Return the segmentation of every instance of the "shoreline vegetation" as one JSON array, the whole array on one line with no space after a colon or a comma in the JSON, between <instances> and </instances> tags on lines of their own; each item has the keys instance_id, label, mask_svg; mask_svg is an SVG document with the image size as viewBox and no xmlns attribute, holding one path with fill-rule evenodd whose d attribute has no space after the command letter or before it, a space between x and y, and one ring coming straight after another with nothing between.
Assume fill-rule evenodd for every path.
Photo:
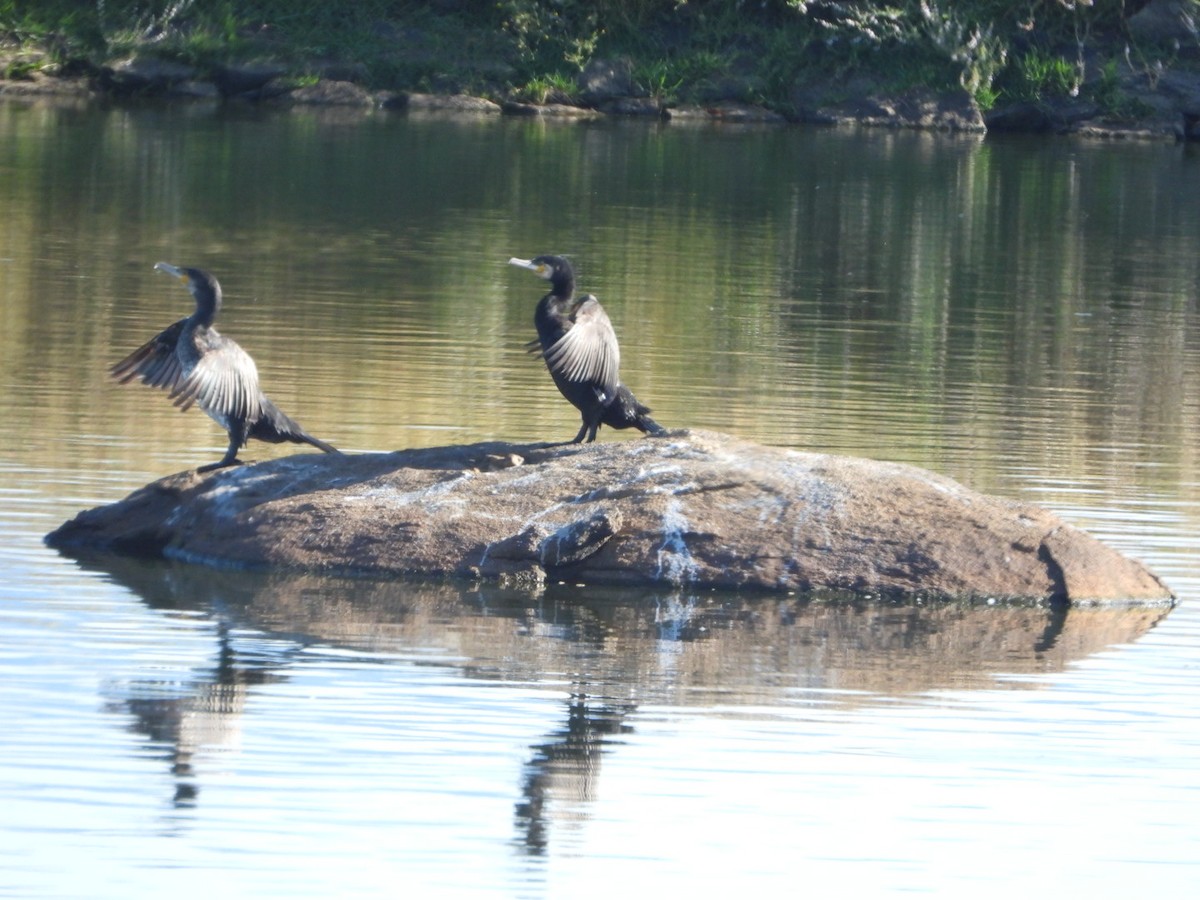
<instances>
[{"instance_id":1,"label":"shoreline vegetation","mask_svg":"<svg viewBox=\"0 0 1200 900\"><path fill-rule=\"evenodd\" d=\"M1181 140L1200 138L1200 0L895 0L889 3L870 0L508 0L263 0L237 3L227 0L0 0L0 97L166 98L279 105L448 110L585 118L612 116L723 121L870 125L975 133L1007 131Z\"/></svg>"}]
</instances>

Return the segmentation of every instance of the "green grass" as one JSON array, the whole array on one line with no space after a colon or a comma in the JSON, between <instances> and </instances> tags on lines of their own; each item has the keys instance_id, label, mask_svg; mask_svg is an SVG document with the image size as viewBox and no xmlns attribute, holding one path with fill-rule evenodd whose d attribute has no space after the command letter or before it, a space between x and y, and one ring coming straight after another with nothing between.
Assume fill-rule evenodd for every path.
<instances>
[{"instance_id":1,"label":"green grass","mask_svg":"<svg viewBox=\"0 0 1200 900\"><path fill-rule=\"evenodd\" d=\"M1017 5L999 0L879 0L818 4L789 0L288 0L0 0L0 38L10 45L38 48L58 61L82 60L94 66L134 53L158 54L203 68L233 61L270 58L302 75L315 59L360 64L372 88L464 90L536 100L575 98L575 74L594 57L626 56L633 61L634 81L642 92L665 101L694 100L709 91L731 92L785 110L797 82L809 80L836 84L859 76L871 79L884 90L921 84L939 89L962 86L985 108L1004 99L1044 100L1077 92L1080 86L1073 58L1078 41L1106 40L1115 47L1128 42L1126 4L1103 0L1092 4L1029 0ZM1101 87L1101 96L1116 110L1121 98ZM22 65L11 65L11 77L21 77Z\"/></svg>"},{"instance_id":2,"label":"green grass","mask_svg":"<svg viewBox=\"0 0 1200 900\"><path fill-rule=\"evenodd\" d=\"M578 87L574 78L560 71L534 77L516 89L514 93L516 98L537 104L543 104L548 102L567 103L574 99L578 92Z\"/></svg>"},{"instance_id":3,"label":"green grass","mask_svg":"<svg viewBox=\"0 0 1200 900\"><path fill-rule=\"evenodd\" d=\"M1077 94L1081 79L1075 63L1060 56L1049 56L1034 50L1016 60L1014 92L1020 99L1037 100L1066 97Z\"/></svg>"},{"instance_id":4,"label":"green grass","mask_svg":"<svg viewBox=\"0 0 1200 900\"><path fill-rule=\"evenodd\" d=\"M632 76L635 88L646 95L664 102L673 102L683 99L695 99L695 94L702 91L707 84L730 73L731 61L714 51L701 49L682 54L643 59L634 65Z\"/></svg>"}]
</instances>

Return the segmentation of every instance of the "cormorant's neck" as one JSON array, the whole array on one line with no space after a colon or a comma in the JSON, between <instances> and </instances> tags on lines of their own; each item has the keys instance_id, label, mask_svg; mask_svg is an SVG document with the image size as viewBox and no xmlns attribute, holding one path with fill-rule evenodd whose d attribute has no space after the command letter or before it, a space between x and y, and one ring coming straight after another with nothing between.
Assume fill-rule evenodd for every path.
<instances>
[{"instance_id":1,"label":"cormorant's neck","mask_svg":"<svg viewBox=\"0 0 1200 900\"><path fill-rule=\"evenodd\" d=\"M569 300L573 297L575 290L575 282L573 274L556 273L551 281L551 294L561 300Z\"/></svg>"},{"instance_id":2,"label":"cormorant's neck","mask_svg":"<svg viewBox=\"0 0 1200 900\"><path fill-rule=\"evenodd\" d=\"M198 324L208 327L212 325L221 306L221 294L211 295L205 293L196 296L196 308L192 318Z\"/></svg>"}]
</instances>

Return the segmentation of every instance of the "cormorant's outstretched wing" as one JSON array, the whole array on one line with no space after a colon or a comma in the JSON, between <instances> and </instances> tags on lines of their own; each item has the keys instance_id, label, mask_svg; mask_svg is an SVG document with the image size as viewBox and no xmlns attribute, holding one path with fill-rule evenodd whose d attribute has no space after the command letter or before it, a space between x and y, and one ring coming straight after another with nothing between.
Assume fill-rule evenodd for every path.
<instances>
[{"instance_id":1,"label":"cormorant's outstretched wing","mask_svg":"<svg viewBox=\"0 0 1200 900\"><path fill-rule=\"evenodd\" d=\"M552 345L544 350L544 357L551 371L572 382L597 384L603 391L610 400L615 394L619 381L619 345L609 318L596 298L589 294L582 296L573 316L573 325Z\"/></svg>"},{"instance_id":2,"label":"cormorant's outstretched wing","mask_svg":"<svg viewBox=\"0 0 1200 900\"><path fill-rule=\"evenodd\" d=\"M182 376L182 367L176 353L176 345L188 319L183 319L167 328L122 360L111 367L110 374L124 385L138 376L143 383L152 387L174 390Z\"/></svg>"},{"instance_id":3,"label":"cormorant's outstretched wing","mask_svg":"<svg viewBox=\"0 0 1200 900\"><path fill-rule=\"evenodd\" d=\"M235 342L227 338L219 338L210 330L210 337L215 338L201 355L189 374L178 383L169 396L181 410L186 410L196 403L206 412L225 420L252 422L259 417L261 410L260 392L257 370L252 358Z\"/></svg>"}]
</instances>

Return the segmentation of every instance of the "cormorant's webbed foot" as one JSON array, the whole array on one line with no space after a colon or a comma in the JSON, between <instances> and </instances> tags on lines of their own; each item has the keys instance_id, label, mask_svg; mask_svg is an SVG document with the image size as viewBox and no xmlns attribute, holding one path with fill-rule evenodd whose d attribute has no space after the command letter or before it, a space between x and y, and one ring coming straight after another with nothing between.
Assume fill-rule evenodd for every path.
<instances>
[{"instance_id":1,"label":"cormorant's webbed foot","mask_svg":"<svg viewBox=\"0 0 1200 900\"><path fill-rule=\"evenodd\" d=\"M240 459L234 458L224 458L218 462L205 465L197 468L197 473L203 473L237 465L242 465L243 463Z\"/></svg>"}]
</instances>

